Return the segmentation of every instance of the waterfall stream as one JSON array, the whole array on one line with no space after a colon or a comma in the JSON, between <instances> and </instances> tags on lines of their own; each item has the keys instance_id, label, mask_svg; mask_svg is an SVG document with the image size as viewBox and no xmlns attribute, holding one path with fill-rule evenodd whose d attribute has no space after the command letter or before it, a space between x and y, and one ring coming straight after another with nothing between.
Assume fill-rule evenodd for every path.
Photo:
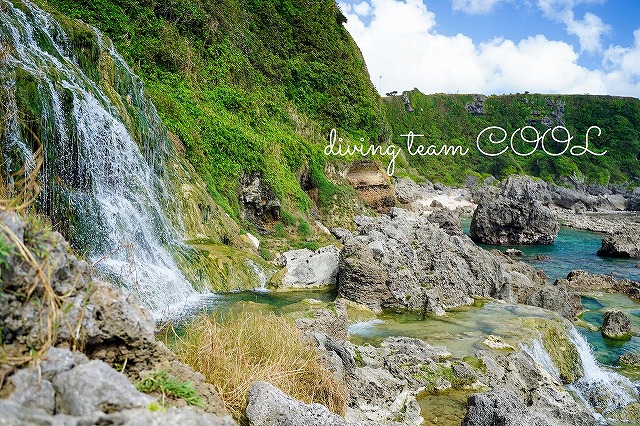
<instances>
[{"instance_id":1,"label":"waterfall stream","mask_svg":"<svg viewBox=\"0 0 640 426\"><path fill-rule=\"evenodd\" d=\"M578 353L584 372L583 376L566 387L575 393L580 400L588 407L596 419L603 424L607 424L606 418L608 413L625 407L630 403L639 401L639 396L637 388L631 380L612 370L601 367L596 360L588 343L576 328L572 326L568 334L569 341L574 345ZM535 340L529 345L525 345L522 349L526 352L560 383L560 375L549 354L539 341Z\"/></svg>"},{"instance_id":2,"label":"waterfall stream","mask_svg":"<svg viewBox=\"0 0 640 426\"><path fill-rule=\"evenodd\" d=\"M39 202L44 210L65 227L69 237L88 249L87 256L106 274L112 276L137 293L142 301L159 317L197 294L178 267L170 251L171 246L182 244L164 210L173 197L162 175L167 172L164 161L172 151L166 132L151 102L146 98L141 80L131 72L110 41L93 28L79 23L84 38L92 41L81 47L97 62L93 73L85 59L80 60L71 36L54 18L31 3L1 0L0 43L9 47L7 62L0 70L3 107L7 112L2 151L6 175L15 171L17 162L24 162L35 148L23 129L22 92L31 90L33 109L41 114L28 118L40 124L38 135L45 156L41 179L43 183Z\"/></svg>"}]
</instances>

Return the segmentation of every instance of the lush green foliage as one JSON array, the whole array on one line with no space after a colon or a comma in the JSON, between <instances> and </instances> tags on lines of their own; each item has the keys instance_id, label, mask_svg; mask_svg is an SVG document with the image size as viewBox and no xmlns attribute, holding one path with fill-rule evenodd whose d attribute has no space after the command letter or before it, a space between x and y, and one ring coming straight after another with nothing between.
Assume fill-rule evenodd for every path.
<instances>
[{"instance_id":1,"label":"lush green foliage","mask_svg":"<svg viewBox=\"0 0 640 426\"><path fill-rule=\"evenodd\" d=\"M560 183L565 176L601 183L630 181L640 178L640 99L603 96L518 94L487 97L484 103L484 114L475 115L467 112L466 104L475 101L475 95L425 95L415 90L407 93L415 112L407 113L399 97L385 97L386 114L393 131L393 142L404 148L406 161L404 172L417 174L434 181L452 184L462 182L467 175L503 177L512 173L524 173ZM476 138L481 131L490 126L499 126L507 131L507 143L494 146L491 152L495 153L508 145L512 132L527 125L533 125L542 134L549 128L564 123L573 137L571 146L584 146L585 133L590 126L598 126L603 130L600 138L594 130L590 134L590 149L598 152L609 151L603 156L572 156L567 153L557 157L546 154L539 148L532 156L518 156L509 151L502 155L493 157L481 155L476 147ZM443 145L461 145L470 149L466 156L406 156L406 139L398 136L410 132L426 135L414 141L426 146L433 144L439 149ZM559 153L565 145L547 143L553 140L548 135L546 148L553 153ZM525 145L516 134L515 146L522 153L530 151L533 145ZM482 147L488 152L490 145L485 134ZM559 131L556 138L564 139L567 135ZM534 132L525 133L526 138L534 138ZM500 139L503 134L495 134Z\"/></svg>"},{"instance_id":2,"label":"lush green foliage","mask_svg":"<svg viewBox=\"0 0 640 426\"><path fill-rule=\"evenodd\" d=\"M261 172L264 180L291 211L310 209L311 201L298 183L296 173L306 169L315 176L322 175L326 158L321 150L330 129L335 127L357 137L379 138L385 131L380 102L368 77L363 59L356 45L342 25L345 19L334 0L277 0L228 0L212 2L197 0L98 0L91 2L76 0L44 0L48 7L96 26L112 38L117 49L141 77L166 125L184 142L186 154L206 183L215 200L235 217L238 212L238 185L243 172Z\"/></svg>"}]
</instances>

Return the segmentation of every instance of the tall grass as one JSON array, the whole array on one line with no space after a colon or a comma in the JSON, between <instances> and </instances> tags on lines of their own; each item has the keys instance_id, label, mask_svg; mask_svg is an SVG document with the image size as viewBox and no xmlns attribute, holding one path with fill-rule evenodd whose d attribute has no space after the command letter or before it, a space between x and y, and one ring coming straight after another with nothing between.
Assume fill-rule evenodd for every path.
<instances>
[{"instance_id":1,"label":"tall grass","mask_svg":"<svg viewBox=\"0 0 640 426\"><path fill-rule=\"evenodd\" d=\"M243 424L248 423L244 413L247 402L247 391L252 383L260 380L269 382L295 398L308 402L322 403L335 413L343 414L346 396L346 390L318 360L316 350L308 344L302 341L300 332L289 318L248 310L242 310L229 314L222 322L211 316L202 315L194 320L174 343L174 349L180 360L205 375L207 381L215 386L231 415Z\"/></svg>"}]
</instances>

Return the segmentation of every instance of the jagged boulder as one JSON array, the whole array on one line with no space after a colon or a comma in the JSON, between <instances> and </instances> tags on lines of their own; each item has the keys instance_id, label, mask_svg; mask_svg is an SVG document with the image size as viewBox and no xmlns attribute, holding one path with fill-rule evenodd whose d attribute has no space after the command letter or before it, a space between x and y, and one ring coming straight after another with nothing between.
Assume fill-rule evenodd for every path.
<instances>
[{"instance_id":1,"label":"jagged boulder","mask_svg":"<svg viewBox=\"0 0 640 426\"><path fill-rule=\"evenodd\" d=\"M471 229L471 237L476 241L488 244L503 245L552 244L559 230L556 213L546 206L550 201L545 183L537 181L527 176L510 176L507 180L503 182L497 196L491 197L491 191L487 190L481 198L472 218Z\"/></svg>"},{"instance_id":2,"label":"jagged boulder","mask_svg":"<svg viewBox=\"0 0 640 426\"><path fill-rule=\"evenodd\" d=\"M635 258L640 259L640 227L634 226L624 226L613 232L608 233L603 240L600 248L597 253L600 256Z\"/></svg>"},{"instance_id":3,"label":"jagged boulder","mask_svg":"<svg viewBox=\"0 0 640 426\"><path fill-rule=\"evenodd\" d=\"M483 352L482 358L487 370L484 379L486 383L491 383L492 389L486 392L470 395L467 402L468 411L462 423L463 426L509 425L516 426L542 425L555 426L595 426L599 424L585 406L576 401L569 392L565 389L538 363L527 354L519 351L504 355L492 355Z\"/></svg>"},{"instance_id":4,"label":"jagged boulder","mask_svg":"<svg viewBox=\"0 0 640 426\"><path fill-rule=\"evenodd\" d=\"M451 236L437 226L428 222L425 218L402 209L393 208L389 214L374 218L360 216L355 219L359 226L356 235L345 244L340 256L338 286L339 294L349 300L363 304L375 310L386 308L417 310L442 314L445 309L473 303L473 296L491 297L513 302L540 304L556 308L572 318L576 309L572 307L562 307L563 303L574 303L573 292L546 284L546 276L525 263L516 261L499 252L489 252L477 246L465 235ZM544 291L544 295L534 296L539 291Z\"/></svg>"},{"instance_id":5,"label":"jagged boulder","mask_svg":"<svg viewBox=\"0 0 640 426\"><path fill-rule=\"evenodd\" d=\"M366 205L375 210L384 213L388 212L391 207L395 206L396 201L395 192L391 184L390 178L385 170L382 169L378 164L368 160L357 161L350 165L346 173L346 178L351 186L355 188Z\"/></svg>"},{"instance_id":6,"label":"jagged boulder","mask_svg":"<svg viewBox=\"0 0 640 426\"><path fill-rule=\"evenodd\" d=\"M452 211L447 208L438 208L431 213L427 218L428 222L435 224L442 229L449 235L463 235L464 233L461 226L459 217L455 215Z\"/></svg>"},{"instance_id":7,"label":"jagged boulder","mask_svg":"<svg viewBox=\"0 0 640 426\"><path fill-rule=\"evenodd\" d=\"M603 324L601 330L602 335L608 338L620 340L629 339L633 331L632 323L628 315L621 311L617 310L605 312L603 316Z\"/></svg>"},{"instance_id":8,"label":"jagged boulder","mask_svg":"<svg viewBox=\"0 0 640 426\"><path fill-rule=\"evenodd\" d=\"M0 419L8 419L8 424L128 424L139 418L148 420L149 424L170 425L181 419L190 424L232 425L236 423L227 416L220 398L214 388L188 366L178 362L174 354L155 338L155 325L153 317L133 294L102 281L92 275L89 265L72 254L68 244L60 235L35 222L26 222L13 212L0 210L0 238L7 249L2 258L2 296L0 300L0 324L3 349L15 359L37 359L37 367L18 368L24 365L6 358L0 359L0 375L7 377L0 392L7 400L0 400ZM205 409L209 414L189 409L145 414L154 399L137 391L128 379L139 380L143 371L166 369L176 376L190 380L205 402ZM111 365L122 365L130 379L113 369ZM82 348L83 353L69 351L69 347Z\"/></svg>"},{"instance_id":9,"label":"jagged boulder","mask_svg":"<svg viewBox=\"0 0 640 426\"><path fill-rule=\"evenodd\" d=\"M347 422L343 417L331 412L324 406L316 403L308 404L293 398L268 382L259 381L252 384L248 391L248 402L246 410L247 417L251 426L287 426L291 425L326 426L368 426L364 423L356 422Z\"/></svg>"}]
</instances>

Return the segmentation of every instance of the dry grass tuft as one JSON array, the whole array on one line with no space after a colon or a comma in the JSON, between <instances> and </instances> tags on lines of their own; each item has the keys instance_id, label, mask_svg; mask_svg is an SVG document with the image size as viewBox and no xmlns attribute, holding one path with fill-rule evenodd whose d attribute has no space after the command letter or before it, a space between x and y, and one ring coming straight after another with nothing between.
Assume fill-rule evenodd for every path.
<instances>
[{"instance_id":1,"label":"dry grass tuft","mask_svg":"<svg viewBox=\"0 0 640 426\"><path fill-rule=\"evenodd\" d=\"M201 315L188 325L183 335L177 336L173 346L180 360L205 375L207 381L215 386L223 400L228 411L242 424L246 424L245 410L247 402L247 391L254 381L268 381L293 397L304 401L321 403L335 413L343 414L346 396L346 390L318 360L315 348L302 341L300 332L289 318L246 310L242 310L229 315L224 321L217 320L212 316Z\"/></svg>"}]
</instances>

